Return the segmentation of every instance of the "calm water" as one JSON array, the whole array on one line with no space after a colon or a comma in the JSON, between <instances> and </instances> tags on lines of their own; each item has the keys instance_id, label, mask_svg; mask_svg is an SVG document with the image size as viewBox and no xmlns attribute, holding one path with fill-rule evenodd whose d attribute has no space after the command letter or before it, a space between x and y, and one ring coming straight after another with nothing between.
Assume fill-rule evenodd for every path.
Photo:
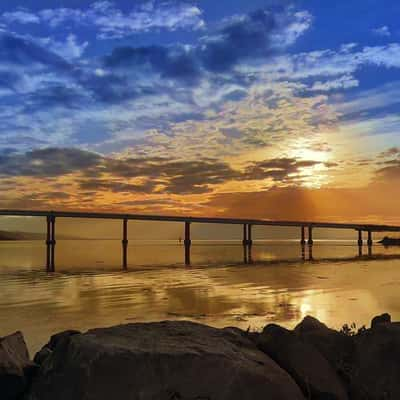
<instances>
[{"instance_id":1,"label":"calm water","mask_svg":"<svg viewBox=\"0 0 400 400\"><path fill-rule=\"evenodd\" d=\"M358 247L351 242L319 242L314 245L313 252L314 261L309 261L308 251L303 261L300 246L294 242L259 242L254 245L252 253L254 265L243 265L243 247L231 242L195 242L192 248L192 267L183 266L183 247L175 242L129 242L129 271L121 271L121 241L106 240L88 241L59 240L57 244L57 273L49 274L44 271L45 251L42 242L0 242L0 337L19 329L23 331L32 353L44 344L52 333L71 328L83 330L93 327L138 321L147 321L169 319L189 319L220 327L229 325L257 329L269 322L276 322L291 328L307 314L311 314L337 329L345 323L368 324L372 316L387 311L396 319L400 319L400 249L385 249L379 245L374 246L372 257L358 255Z\"/></svg>"}]
</instances>

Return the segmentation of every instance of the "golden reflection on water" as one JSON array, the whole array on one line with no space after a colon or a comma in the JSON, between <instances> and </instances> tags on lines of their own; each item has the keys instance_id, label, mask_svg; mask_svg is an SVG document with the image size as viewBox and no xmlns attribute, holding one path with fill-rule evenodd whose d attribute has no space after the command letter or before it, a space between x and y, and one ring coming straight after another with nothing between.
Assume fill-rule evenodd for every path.
<instances>
[{"instance_id":1,"label":"golden reflection on water","mask_svg":"<svg viewBox=\"0 0 400 400\"><path fill-rule=\"evenodd\" d=\"M75 241L61 241L57 246L57 272L49 275L39 267L44 264L44 247L38 242L0 243L0 336L19 329L24 332L31 350L35 351L46 342L51 334L66 329L86 330L93 327L132 322L171 319L189 319L219 327L234 325L243 328L259 329L271 321L291 328L309 313L337 329L345 323L368 324L373 315L388 311L396 319L400 319L400 305L398 297L400 286L400 252L391 256L381 247L374 248L377 259L359 258L357 246L314 245L314 258L323 261L311 262L301 260L301 247L297 244L267 243L253 247L254 265L242 265L242 247L228 243L208 244L201 243L193 246L192 256L195 266L187 267L182 266L182 247L175 244L132 244L129 250L130 269L125 273L120 266L120 243L116 241L81 242Z\"/></svg>"}]
</instances>

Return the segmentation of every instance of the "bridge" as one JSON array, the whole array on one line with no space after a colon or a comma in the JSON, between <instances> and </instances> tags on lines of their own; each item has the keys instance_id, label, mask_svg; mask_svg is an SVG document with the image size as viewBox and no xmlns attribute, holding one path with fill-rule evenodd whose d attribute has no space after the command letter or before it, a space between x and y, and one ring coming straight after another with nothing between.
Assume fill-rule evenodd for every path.
<instances>
[{"instance_id":1,"label":"bridge","mask_svg":"<svg viewBox=\"0 0 400 400\"><path fill-rule=\"evenodd\" d=\"M318 228L355 230L358 234L358 246L363 246L363 231L368 234L367 244L370 249L373 244L373 239L372 234L375 232L400 232L400 226L370 224L348 223L317 222L315 221L287 221L281 220L277 221L258 219L245 219L210 217L173 216L157 215L110 213L87 212L53 211L27 210L0 210L0 216L41 217L45 217L47 222L46 227L46 267L48 271L55 271L56 221L57 218L101 219L108 220L120 220L122 223L122 267L126 270L128 263L127 253L128 247L128 221L132 220L139 221L178 222L184 224L185 238L184 237L185 259L185 264L190 265L191 232L190 227L192 223L211 224L220 224L243 225L243 237L242 244L250 253L253 242L252 237L252 226L298 227L300 231L300 243L303 247L307 244L313 246L313 229ZM246 252L245 259L247 259Z\"/></svg>"}]
</instances>

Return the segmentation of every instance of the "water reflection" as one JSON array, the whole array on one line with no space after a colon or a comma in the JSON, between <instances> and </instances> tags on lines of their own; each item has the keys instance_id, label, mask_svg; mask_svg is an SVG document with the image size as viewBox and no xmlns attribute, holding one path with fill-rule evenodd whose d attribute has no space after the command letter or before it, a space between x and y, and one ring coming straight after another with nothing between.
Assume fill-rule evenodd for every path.
<instances>
[{"instance_id":1,"label":"water reflection","mask_svg":"<svg viewBox=\"0 0 400 400\"><path fill-rule=\"evenodd\" d=\"M311 314L338 328L345 322L354 322L359 325L366 324L374 314L389 311L395 319L400 317L398 294L400 283L400 250L373 246L373 256L359 254L359 247L345 243L318 243L312 248L295 243L269 242L253 244L245 253L243 246L228 242L195 242L191 248L192 266L185 268L183 246L176 243L129 243L128 272L121 269L121 241L84 242L59 241L57 245L57 273L47 274L39 267L45 265L44 246L38 242L0 243L0 336L21 328L26 335L31 349L36 350L55 332L69 328L84 330L91 327L138 321L173 319L190 319L217 326L235 325L244 328L259 328L272 321L291 327L307 314Z\"/></svg>"}]
</instances>

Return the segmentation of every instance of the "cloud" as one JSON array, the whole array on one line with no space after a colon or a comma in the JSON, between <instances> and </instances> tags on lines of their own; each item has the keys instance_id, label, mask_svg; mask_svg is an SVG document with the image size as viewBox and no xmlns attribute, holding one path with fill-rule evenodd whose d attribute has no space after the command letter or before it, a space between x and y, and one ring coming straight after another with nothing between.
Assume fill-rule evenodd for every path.
<instances>
[{"instance_id":1,"label":"cloud","mask_svg":"<svg viewBox=\"0 0 400 400\"><path fill-rule=\"evenodd\" d=\"M201 70L205 72L220 73L232 70L237 64L267 58L290 45L302 34L308 29L311 23L311 16L305 12L291 13L287 11L278 13L261 9L250 14L232 18L226 21L214 32L204 35L196 46L178 46L166 47L158 46L138 47L122 47L114 49L111 55L105 58L105 67L119 70L128 69L136 67L149 68L163 77L189 81L195 81L199 78Z\"/></svg>"},{"instance_id":2,"label":"cloud","mask_svg":"<svg viewBox=\"0 0 400 400\"><path fill-rule=\"evenodd\" d=\"M266 58L278 50L281 50L294 43L296 39L306 31L311 26L311 15L305 12L288 13L290 12L278 13L261 9L247 15L233 18L224 24L215 34L204 37L201 42L196 51L200 61L205 68L210 71L219 72L229 70L238 63L253 58Z\"/></svg>"},{"instance_id":3,"label":"cloud","mask_svg":"<svg viewBox=\"0 0 400 400\"><path fill-rule=\"evenodd\" d=\"M70 70L71 68L70 64L66 62L63 58L45 49L41 46L29 40L13 35L2 33L0 33L0 58L2 67L9 65L25 66L40 65L53 68L56 70L63 71Z\"/></svg>"},{"instance_id":4,"label":"cloud","mask_svg":"<svg viewBox=\"0 0 400 400\"><path fill-rule=\"evenodd\" d=\"M276 158L253 163L245 169L242 179L249 180L259 180L270 179L275 182L283 184L289 181L299 179L295 175L299 173L301 170L322 164L318 161L308 160L298 160L294 158Z\"/></svg>"},{"instance_id":5,"label":"cloud","mask_svg":"<svg viewBox=\"0 0 400 400\"><path fill-rule=\"evenodd\" d=\"M216 159L180 160L158 157L136 158L131 157L121 158L106 157L98 154L73 148L47 148L24 153L8 152L3 152L0 157L0 175L20 177L24 176L38 178L61 177L73 173L79 175L80 190L110 191L116 193L133 192L183 194L198 194L211 193L216 186L232 181L262 181L269 179L278 184L294 183L299 181L299 173L322 163L318 161L306 160L298 160L294 158L275 158L251 163L243 170L235 169L227 163ZM333 166L323 163L327 167Z\"/></svg>"},{"instance_id":6,"label":"cloud","mask_svg":"<svg viewBox=\"0 0 400 400\"><path fill-rule=\"evenodd\" d=\"M372 30L373 33L378 36L385 37L389 37L391 36L391 32L388 26L384 25L384 26L379 27Z\"/></svg>"},{"instance_id":7,"label":"cloud","mask_svg":"<svg viewBox=\"0 0 400 400\"><path fill-rule=\"evenodd\" d=\"M7 22L10 23L31 24L39 24L40 20L39 16L36 15L28 10L24 9L20 9L12 12L6 12L2 14L2 20Z\"/></svg>"},{"instance_id":8,"label":"cloud","mask_svg":"<svg viewBox=\"0 0 400 400\"><path fill-rule=\"evenodd\" d=\"M322 81L318 81L314 82L310 90L313 91L318 91L323 92L341 89L347 89L354 88L359 86L359 81L350 75L345 75L333 80Z\"/></svg>"},{"instance_id":9,"label":"cloud","mask_svg":"<svg viewBox=\"0 0 400 400\"><path fill-rule=\"evenodd\" d=\"M379 168L376 172L376 180L379 182L390 182L397 185L399 181L400 177L400 159L392 159L394 160L387 161L384 163L385 167Z\"/></svg>"},{"instance_id":10,"label":"cloud","mask_svg":"<svg viewBox=\"0 0 400 400\"><path fill-rule=\"evenodd\" d=\"M378 156L382 158L387 158L400 156L400 147L392 147L387 150L383 152Z\"/></svg>"},{"instance_id":11,"label":"cloud","mask_svg":"<svg viewBox=\"0 0 400 400\"><path fill-rule=\"evenodd\" d=\"M44 38L32 38L33 42L35 40L43 46L49 49L56 54L68 60L71 60L81 58L90 42L86 41L79 43L75 34L69 34L65 41L57 41L50 37Z\"/></svg>"},{"instance_id":12,"label":"cloud","mask_svg":"<svg viewBox=\"0 0 400 400\"><path fill-rule=\"evenodd\" d=\"M9 176L47 177L53 177L60 176L92 167L98 165L101 160L99 155L81 150L75 149L50 148L35 150L21 154L10 154L0 155L0 175Z\"/></svg>"},{"instance_id":13,"label":"cloud","mask_svg":"<svg viewBox=\"0 0 400 400\"><path fill-rule=\"evenodd\" d=\"M12 12L3 13L1 20L8 24L16 23L23 24L47 24L52 28L57 28L62 25L64 29L74 29L80 26L96 29L98 38L103 39L111 39L122 38L140 32L162 29L173 31L179 29L198 29L203 27L205 23L202 18L202 11L196 6L186 2L176 1L156 1L152 0L136 5L126 12L119 9L112 1L97 1L91 4L87 9L73 8L60 8L44 9L36 12L25 9L18 9Z\"/></svg>"},{"instance_id":14,"label":"cloud","mask_svg":"<svg viewBox=\"0 0 400 400\"><path fill-rule=\"evenodd\" d=\"M160 46L138 47L137 48L129 47L119 47L114 49L111 55L105 57L104 62L105 68L115 70L121 72L128 72L129 69L142 68L144 72L148 69L152 72L160 74L162 78L167 78L176 79L184 81L193 81L197 79L200 73L198 64L191 51L179 46L173 48L169 48Z\"/></svg>"}]
</instances>

